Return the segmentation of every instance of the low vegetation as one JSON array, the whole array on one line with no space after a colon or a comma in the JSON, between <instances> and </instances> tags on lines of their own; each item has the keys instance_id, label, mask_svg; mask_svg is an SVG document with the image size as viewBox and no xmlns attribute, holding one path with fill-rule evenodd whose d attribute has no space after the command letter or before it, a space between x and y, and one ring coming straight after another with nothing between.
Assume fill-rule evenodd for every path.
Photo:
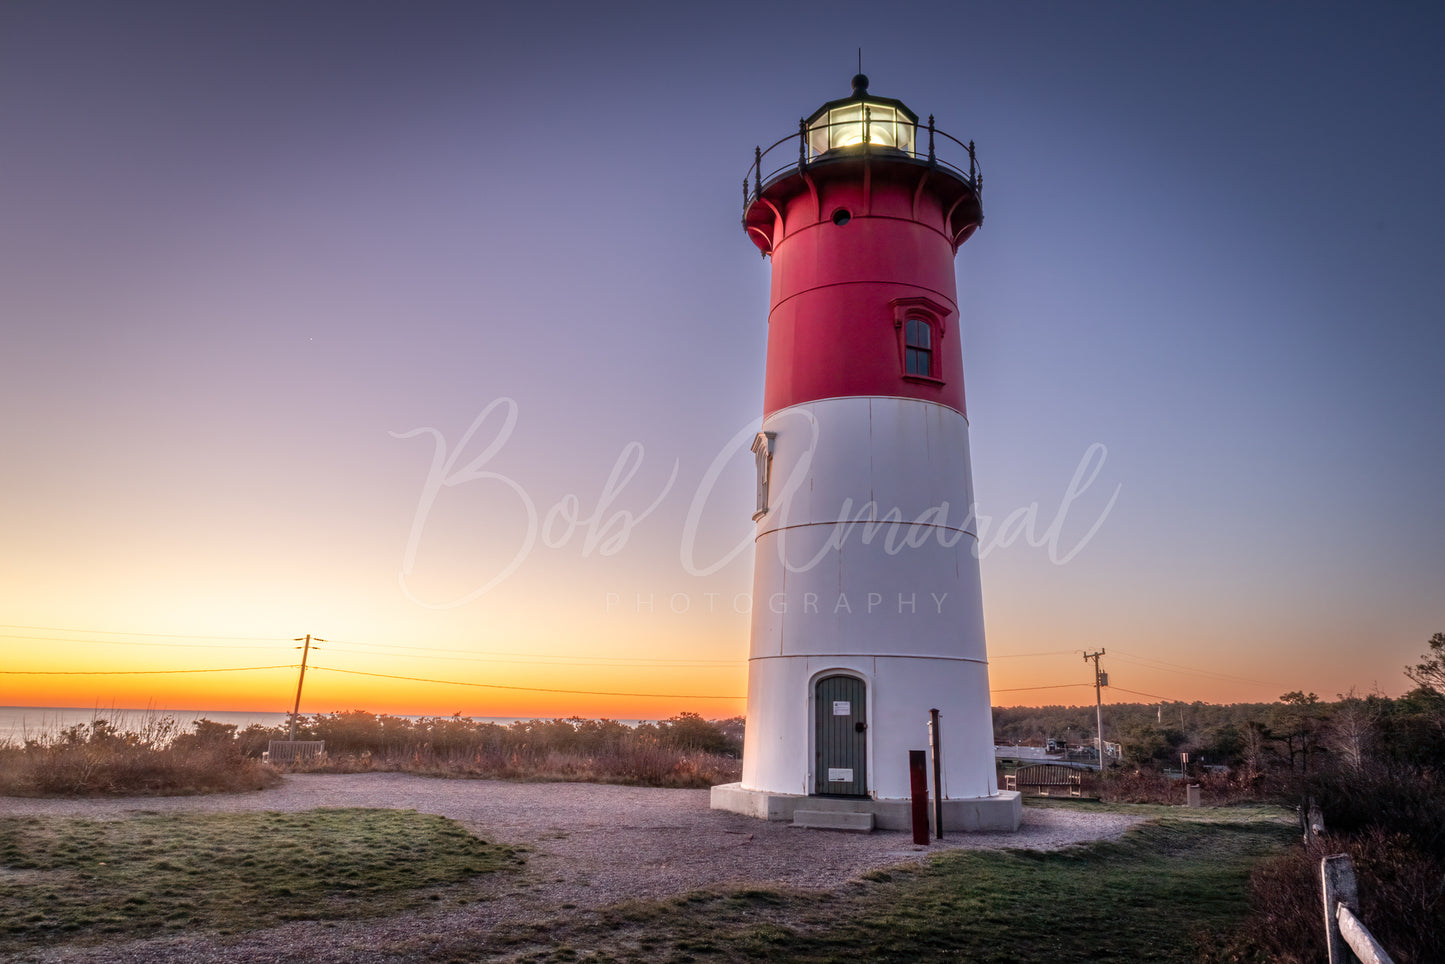
<instances>
[{"instance_id":1,"label":"low vegetation","mask_svg":"<svg viewBox=\"0 0 1445 964\"><path fill-rule=\"evenodd\" d=\"M1445 781L1439 771L1377 761L1357 768L1327 767L1300 783L1305 802L1318 805L1325 819L1324 835L1301 835L1288 853L1262 863L1250 880L1251 913L1221 960L1310 964L1327 960L1321 916L1320 862L1327 855L1343 853L1351 856L1357 880L1361 919L1398 964L1428 964L1445 960Z\"/></svg>"},{"instance_id":2,"label":"low vegetation","mask_svg":"<svg viewBox=\"0 0 1445 964\"><path fill-rule=\"evenodd\" d=\"M234 740L215 738L208 734L177 734L176 722L168 717L149 717L134 728L113 725L100 717L89 723L74 725L55 735L28 739L19 744L0 744L0 794L16 796L171 795L258 790L278 784L281 778L277 770L246 756Z\"/></svg>"},{"instance_id":3,"label":"low vegetation","mask_svg":"<svg viewBox=\"0 0 1445 964\"><path fill-rule=\"evenodd\" d=\"M298 722L297 740L325 740L326 758L304 766L308 770L322 772L402 771L457 777L613 783L627 785L682 788L703 788L740 779L743 719L709 721L689 712L658 722L629 726L616 721L574 718L518 721L506 726L459 717L412 719L354 711L302 717ZM247 754L259 755L270 740L285 738L284 728L251 727L238 734L238 743Z\"/></svg>"},{"instance_id":4,"label":"low vegetation","mask_svg":"<svg viewBox=\"0 0 1445 964\"><path fill-rule=\"evenodd\" d=\"M453 905L475 899L481 877L518 869L521 860L513 850L478 839L452 820L408 811L324 809L301 813L147 814L111 821L33 817L0 817L0 943L9 949L104 942L195 930L231 934L292 920L330 920L391 915L443 902Z\"/></svg>"},{"instance_id":5,"label":"low vegetation","mask_svg":"<svg viewBox=\"0 0 1445 964\"><path fill-rule=\"evenodd\" d=\"M416 719L354 711L300 717L296 739L325 741L326 754L286 769L336 773L399 771L438 776L545 781L599 782L654 787L703 788L740 779L742 719L711 722L689 712L660 722L628 726L613 720L569 719L518 721L508 726L456 717ZM279 784L281 770L262 762L271 741L287 739L288 728L253 725L237 733L237 726L201 719L191 733L181 733L171 717L148 716L131 725L100 719L0 747L0 795L55 796L179 794L256 790Z\"/></svg>"}]
</instances>

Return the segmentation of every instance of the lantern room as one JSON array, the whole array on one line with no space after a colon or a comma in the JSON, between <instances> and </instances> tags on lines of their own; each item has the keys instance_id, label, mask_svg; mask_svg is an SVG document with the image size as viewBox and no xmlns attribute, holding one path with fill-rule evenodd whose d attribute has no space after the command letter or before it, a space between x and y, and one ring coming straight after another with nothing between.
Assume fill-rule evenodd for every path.
<instances>
[{"instance_id":1,"label":"lantern room","mask_svg":"<svg viewBox=\"0 0 1445 964\"><path fill-rule=\"evenodd\" d=\"M829 151L864 145L894 149L909 155L914 154L918 117L899 100L868 95L868 77L859 73L852 80L853 94L849 97L826 103L805 121L810 160Z\"/></svg>"}]
</instances>

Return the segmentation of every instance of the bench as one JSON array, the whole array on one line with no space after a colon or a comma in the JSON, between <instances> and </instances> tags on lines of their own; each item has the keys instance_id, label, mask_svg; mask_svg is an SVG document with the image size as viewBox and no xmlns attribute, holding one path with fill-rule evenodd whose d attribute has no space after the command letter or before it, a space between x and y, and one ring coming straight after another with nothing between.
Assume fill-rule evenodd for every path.
<instances>
[{"instance_id":1,"label":"bench","mask_svg":"<svg viewBox=\"0 0 1445 964\"><path fill-rule=\"evenodd\" d=\"M286 741L274 740L269 742L266 761L273 764L306 763L312 762L325 755L325 741Z\"/></svg>"},{"instance_id":2,"label":"bench","mask_svg":"<svg viewBox=\"0 0 1445 964\"><path fill-rule=\"evenodd\" d=\"M1005 789L1020 792L1030 791L1042 796L1061 795L1066 791L1068 796L1082 797L1083 772L1078 769L1057 764L1046 764L1019 766L1014 773L1005 774Z\"/></svg>"}]
</instances>

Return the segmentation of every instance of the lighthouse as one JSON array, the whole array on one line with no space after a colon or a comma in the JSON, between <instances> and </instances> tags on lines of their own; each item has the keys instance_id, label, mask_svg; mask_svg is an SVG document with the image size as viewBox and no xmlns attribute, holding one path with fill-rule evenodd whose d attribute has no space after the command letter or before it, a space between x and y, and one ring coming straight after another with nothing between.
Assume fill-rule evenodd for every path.
<instances>
[{"instance_id":1,"label":"lighthouse","mask_svg":"<svg viewBox=\"0 0 1445 964\"><path fill-rule=\"evenodd\" d=\"M742 781L712 789L712 806L764 818L827 826L906 828L910 825L910 752L931 751L929 793L947 830L1017 830L1022 812L1019 795L997 788L968 435L954 256L982 223L982 177L973 146L924 123L901 101L872 95L861 73L848 97L826 103L770 148L758 148L744 185L743 225L749 239L772 261L763 421L752 445L757 475L755 564Z\"/></svg>"}]
</instances>

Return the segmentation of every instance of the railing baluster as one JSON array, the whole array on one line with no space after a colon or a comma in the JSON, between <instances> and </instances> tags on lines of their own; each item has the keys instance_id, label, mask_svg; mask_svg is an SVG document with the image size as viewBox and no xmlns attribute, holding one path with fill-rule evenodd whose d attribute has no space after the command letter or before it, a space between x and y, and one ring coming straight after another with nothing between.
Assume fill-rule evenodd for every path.
<instances>
[{"instance_id":1,"label":"railing baluster","mask_svg":"<svg viewBox=\"0 0 1445 964\"><path fill-rule=\"evenodd\" d=\"M755 146L755 156L754 173L755 193L759 198L761 195L761 158L762 154L760 146Z\"/></svg>"},{"instance_id":2,"label":"railing baluster","mask_svg":"<svg viewBox=\"0 0 1445 964\"><path fill-rule=\"evenodd\" d=\"M798 169L801 174L805 168L806 164L807 131L805 118L800 118L799 125L799 146Z\"/></svg>"},{"instance_id":3,"label":"railing baluster","mask_svg":"<svg viewBox=\"0 0 1445 964\"><path fill-rule=\"evenodd\" d=\"M935 118L930 113L928 123L929 140L928 143L928 162L930 166L936 166L936 159L934 139L935 127Z\"/></svg>"}]
</instances>

